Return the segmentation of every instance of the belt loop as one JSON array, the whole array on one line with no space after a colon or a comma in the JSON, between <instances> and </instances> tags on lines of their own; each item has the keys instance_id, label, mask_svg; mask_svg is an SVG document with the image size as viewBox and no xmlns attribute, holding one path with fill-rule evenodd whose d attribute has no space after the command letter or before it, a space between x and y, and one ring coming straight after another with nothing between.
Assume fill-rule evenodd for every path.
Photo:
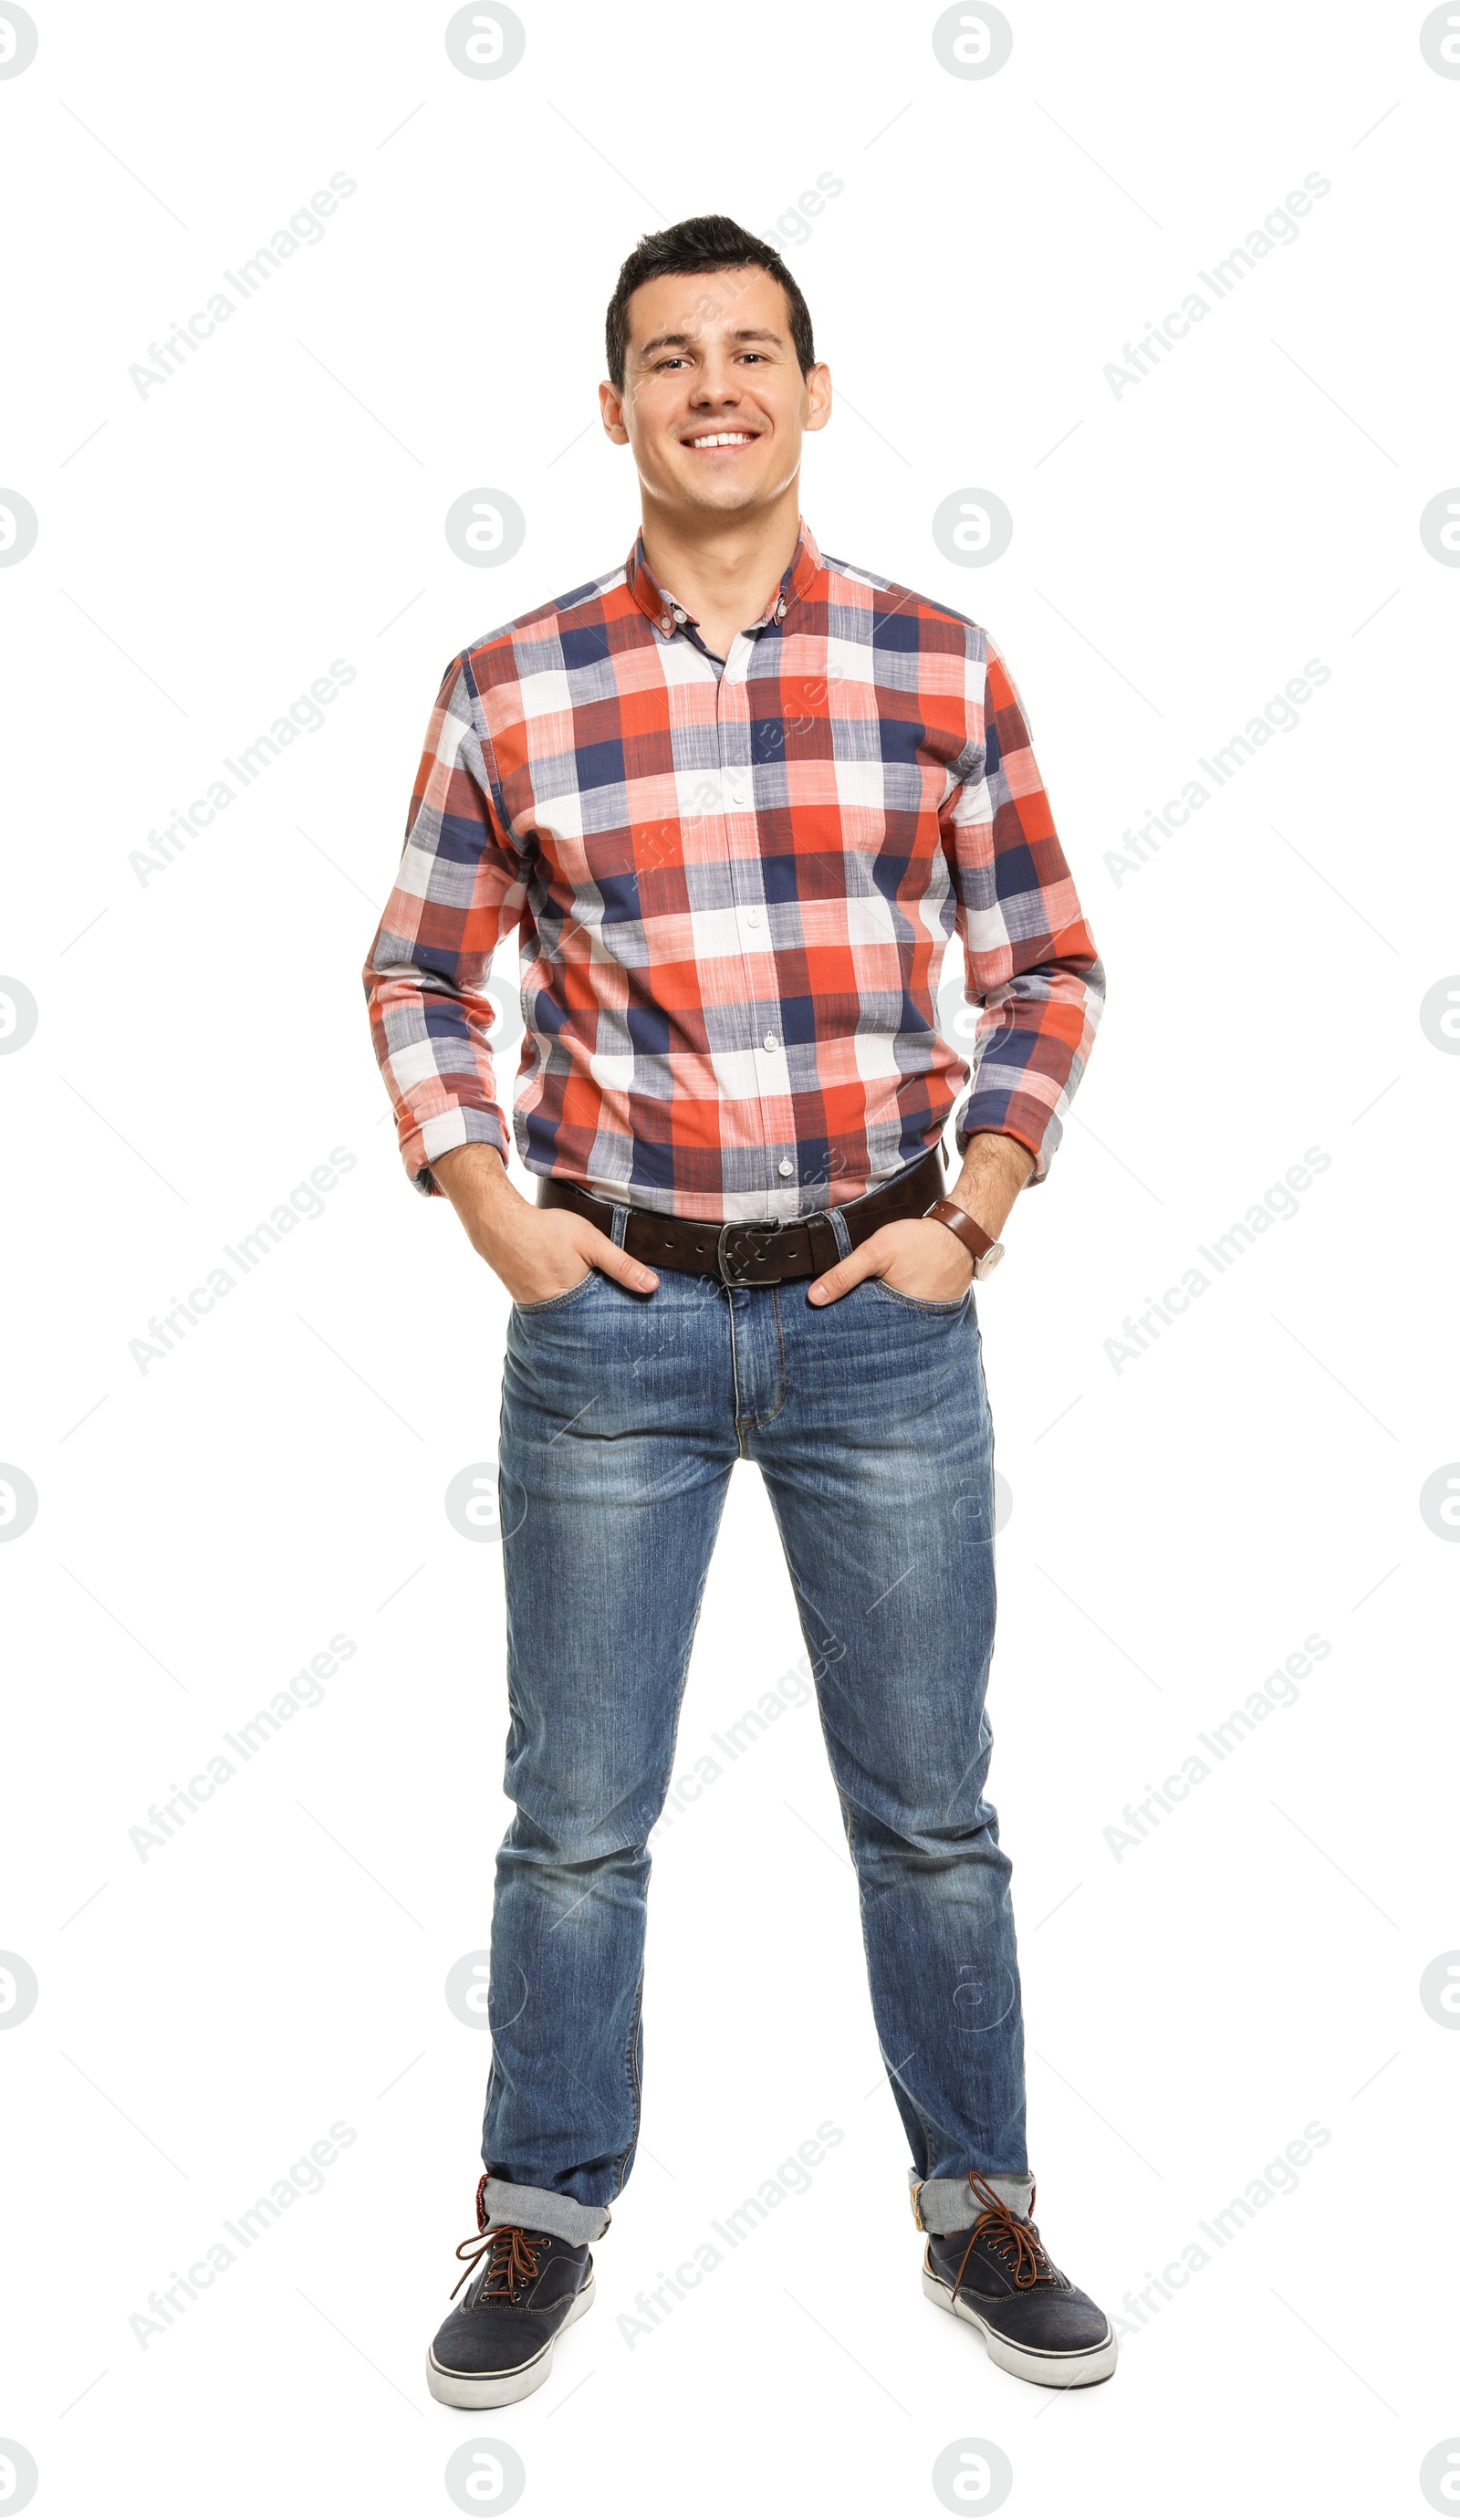
<instances>
[{"instance_id":1,"label":"belt loop","mask_svg":"<svg viewBox=\"0 0 1460 2520\"><path fill-rule=\"evenodd\" d=\"M829 1208L826 1212L837 1246L838 1256L843 1259L850 1256L853 1247L850 1233L840 1208L840 1206Z\"/></svg>"},{"instance_id":2,"label":"belt loop","mask_svg":"<svg viewBox=\"0 0 1460 2520\"><path fill-rule=\"evenodd\" d=\"M613 1208L612 1238L616 1246L620 1248L624 1247L630 1212L628 1208L615 1204Z\"/></svg>"}]
</instances>

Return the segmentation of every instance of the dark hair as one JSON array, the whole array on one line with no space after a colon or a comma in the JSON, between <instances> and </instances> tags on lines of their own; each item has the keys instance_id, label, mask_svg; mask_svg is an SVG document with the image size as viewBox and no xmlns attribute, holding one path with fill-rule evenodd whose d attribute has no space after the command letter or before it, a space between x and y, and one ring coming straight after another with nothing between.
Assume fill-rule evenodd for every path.
<instances>
[{"instance_id":1,"label":"dark hair","mask_svg":"<svg viewBox=\"0 0 1460 2520\"><path fill-rule=\"evenodd\" d=\"M800 288L776 248L725 215L708 214L685 219L662 231L642 237L622 266L606 314L605 337L608 375L616 388L623 388L628 343L627 306L636 289L660 277L760 267L780 285L787 300L793 344L803 376L816 364L811 315Z\"/></svg>"}]
</instances>

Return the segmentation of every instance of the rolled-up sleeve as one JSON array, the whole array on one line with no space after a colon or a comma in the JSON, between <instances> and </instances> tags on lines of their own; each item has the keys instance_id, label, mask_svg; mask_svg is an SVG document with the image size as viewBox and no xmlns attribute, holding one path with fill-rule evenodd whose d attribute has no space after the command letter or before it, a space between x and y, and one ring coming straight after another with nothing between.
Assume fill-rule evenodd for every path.
<instances>
[{"instance_id":1,"label":"rolled-up sleeve","mask_svg":"<svg viewBox=\"0 0 1460 2520\"><path fill-rule=\"evenodd\" d=\"M374 1046L394 1110L402 1158L416 1187L428 1196L436 1192L430 1161L453 1148L476 1141L509 1152L508 1123L500 1105L489 1035L497 1013L485 986L494 949L520 919L526 896L523 864L504 820L484 719L466 656L449 667L434 704L414 789L400 868L363 972Z\"/></svg>"},{"instance_id":2,"label":"rolled-up sleeve","mask_svg":"<svg viewBox=\"0 0 1460 2520\"><path fill-rule=\"evenodd\" d=\"M942 828L956 899L956 925L964 948L966 999L980 1010L974 1035L972 1090L957 1121L958 1146L980 1132L1006 1133L1037 1157L1031 1183L1044 1180L1062 1134L1063 1118L1081 1079L1104 1004L1104 975L1056 830L1015 689L999 651L989 641L981 704L962 776L943 809Z\"/></svg>"}]
</instances>

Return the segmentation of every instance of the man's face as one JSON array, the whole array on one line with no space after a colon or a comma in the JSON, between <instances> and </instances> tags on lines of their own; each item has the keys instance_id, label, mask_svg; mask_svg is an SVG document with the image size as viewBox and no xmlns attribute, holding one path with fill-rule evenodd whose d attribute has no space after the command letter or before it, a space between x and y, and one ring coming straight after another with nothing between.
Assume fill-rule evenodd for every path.
<instances>
[{"instance_id":1,"label":"man's face","mask_svg":"<svg viewBox=\"0 0 1460 2520\"><path fill-rule=\"evenodd\" d=\"M623 392L606 382L598 388L605 429L612 442L631 445L646 499L671 510L731 516L768 505L793 481L799 468L803 433L823 427L830 410L830 379L822 364L803 378L793 345L784 292L771 274L755 266L706 274L671 276L642 286L628 302L629 344Z\"/></svg>"}]
</instances>

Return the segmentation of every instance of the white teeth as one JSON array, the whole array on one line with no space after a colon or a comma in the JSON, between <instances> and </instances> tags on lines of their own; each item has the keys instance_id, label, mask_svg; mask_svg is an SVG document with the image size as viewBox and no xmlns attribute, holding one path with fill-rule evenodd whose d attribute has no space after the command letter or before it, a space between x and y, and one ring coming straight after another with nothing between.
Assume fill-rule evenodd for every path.
<instances>
[{"instance_id":1,"label":"white teeth","mask_svg":"<svg viewBox=\"0 0 1460 2520\"><path fill-rule=\"evenodd\" d=\"M745 444L753 442L753 433L725 431L696 437L686 442L695 447Z\"/></svg>"}]
</instances>

